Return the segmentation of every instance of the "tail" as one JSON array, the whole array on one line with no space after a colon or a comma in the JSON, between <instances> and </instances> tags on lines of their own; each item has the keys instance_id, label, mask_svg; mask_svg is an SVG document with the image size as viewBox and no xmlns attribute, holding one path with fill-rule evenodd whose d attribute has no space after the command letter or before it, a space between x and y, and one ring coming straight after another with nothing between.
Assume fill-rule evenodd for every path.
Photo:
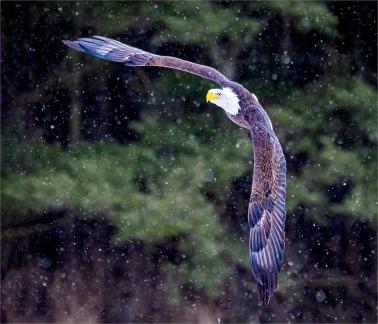
<instances>
[{"instance_id":1,"label":"tail","mask_svg":"<svg viewBox=\"0 0 378 324\"><path fill-rule=\"evenodd\" d=\"M94 56L105 60L117 62L122 62L129 66L145 66L149 64L156 55L144 51L127 45L112 39L100 36L95 36L92 38L81 38L76 41L63 40L62 42L66 45L76 50L87 53Z\"/></svg>"}]
</instances>

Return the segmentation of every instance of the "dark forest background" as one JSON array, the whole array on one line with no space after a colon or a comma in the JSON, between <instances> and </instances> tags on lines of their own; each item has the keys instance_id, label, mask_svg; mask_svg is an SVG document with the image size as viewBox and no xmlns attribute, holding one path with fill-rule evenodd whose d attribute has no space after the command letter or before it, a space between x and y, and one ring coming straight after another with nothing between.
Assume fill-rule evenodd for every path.
<instances>
[{"instance_id":1,"label":"dark forest background","mask_svg":"<svg viewBox=\"0 0 378 324\"><path fill-rule=\"evenodd\" d=\"M2 322L171 322L377 322L377 21L377 2L296 2L273 1L269 2L1 2L1 226ZM197 77L176 71L153 68L128 68L120 64L105 62L69 49L61 43L62 39L73 39L101 34L155 53L175 56L215 67L256 94L270 116L283 147L288 165L286 247L279 287L266 310L258 305L257 292L248 262L248 230L246 214L252 178L252 150L248 132L231 123L220 108L205 103L206 92L215 85Z\"/></svg>"}]
</instances>

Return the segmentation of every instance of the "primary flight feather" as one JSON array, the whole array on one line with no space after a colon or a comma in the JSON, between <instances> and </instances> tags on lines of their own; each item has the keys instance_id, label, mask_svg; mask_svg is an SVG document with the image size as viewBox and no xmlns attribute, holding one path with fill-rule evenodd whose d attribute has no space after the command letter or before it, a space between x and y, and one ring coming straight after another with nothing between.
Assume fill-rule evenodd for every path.
<instances>
[{"instance_id":1,"label":"primary flight feather","mask_svg":"<svg viewBox=\"0 0 378 324\"><path fill-rule=\"evenodd\" d=\"M284 247L286 211L285 207L286 185L286 161L280 144L267 114L255 96L238 83L231 81L218 71L213 68L183 60L175 57L155 55L127 45L115 40L95 35L93 38L81 38L76 41L63 41L67 46L103 59L122 63L128 66L156 66L170 68L191 73L210 80L220 85L223 89L212 89L207 92L206 100L221 107L232 121L250 131L254 150L254 161L253 180L248 213L248 222L250 227L249 250L252 272L257 282L260 299L264 305L268 304L271 297L277 286L279 273L281 268Z\"/></svg>"}]
</instances>

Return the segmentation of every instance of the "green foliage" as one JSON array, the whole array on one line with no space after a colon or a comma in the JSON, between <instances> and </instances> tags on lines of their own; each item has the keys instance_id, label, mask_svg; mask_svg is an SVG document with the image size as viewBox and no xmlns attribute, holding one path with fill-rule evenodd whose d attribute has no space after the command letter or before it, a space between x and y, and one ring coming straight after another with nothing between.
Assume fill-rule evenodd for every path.
<instances>
[{"instance_id":1,"label":"green foliage","mask_svg":"<svg viewBox=\"0 0 378 324\"><path fill-rule=\"evenodd\" d=\"M198 116L188 121L176 123L162 123L158 120L150 117L134 125L142 137L140 142L125 146L110 142L92 145L82 144L68 151L58 147L39 144L25 146L17 145L16 152L11 152L15 146L6 146L5 155L13 157L4 164L7 173L3 180L2 193L3 225L12 225L33 215L38 216L49 210L67 208L82 216L107 212L119 230L118 237L122 240L138 239L150 245L174 237L180 237L180 251L189 257L181 270L183 282L192 282L196 288L205 290L209 296L217 296L216 287L231 270L224 262L223 253L239 259L244 257L236 253L237 249L218 219L216 206L207 200L202 192L210 192L218 198L225 197L233 177L241 175L249 169L250 143L244 133L235 129L224 134L206 127L206 117Z\"/></svg>"},{"instance_id":2,"label":"green foliage","mask_svg":"<svg viewBox=\"0 0 378 324\"><path fill-rule=\"evenodd\" d=\"M297 31L304 33L310 31L317 31L327 36L334 37L338 35L337 27L338 19L329 9L325 3L322 3L310 1L270 1L268 2L264 2L252 3L251 6L269 11L272 16L275 12L283 17L287 21L291 21Z\"/></svg>"},{"instance_id":3,"label":"green foliage","mask_svg":"<svg viewBox=\"0 0 378 324\"><path fill-rule=\"evenodd\" d=\"M159 43L166 41L177 41L189 44L206 44L211 46L226 36L231 42L247 44L252 41L253 37L261 30L261 26L259 22L244 15L238 6L227 7L223 7L215 2L206 2L199 1L195 2L185 2L178 6L172 1L160 7L161 11L154 11L153 15L156 20L164 26L165 30L156 36L155 40Z\"/></svg>"},{"instance_id":4,"label":"green foliage","mask_svg":"<svg viewBox=\"0 0 378 324\"><path fill-rule=\"evenodd\" d=\"M286 145L288 158L303 155L305 160L300 173L288 179L288 207L292 210L299 205L310 206L313 212L308 213L320 222L325 214L332 211L339 213L358 216L376 222L377 218L376 206L377 189L376 185L377 171L376 167L377 157L375 148L377 141L377 125L375 120L376 110L376 95L373 87L368 85L358 78L354 78L345 81L337 80L328 81L322 80L319 85L313 85L302 92L297 91L285 101L282 107L274 106L269 109L273 120L277 120L279 135ZM332 201L332 197L327 197L327 191L333 186L345 187L351 187L342 201ZM349 132L355 136L346 136Z\"/></svg>"}]
</instances>

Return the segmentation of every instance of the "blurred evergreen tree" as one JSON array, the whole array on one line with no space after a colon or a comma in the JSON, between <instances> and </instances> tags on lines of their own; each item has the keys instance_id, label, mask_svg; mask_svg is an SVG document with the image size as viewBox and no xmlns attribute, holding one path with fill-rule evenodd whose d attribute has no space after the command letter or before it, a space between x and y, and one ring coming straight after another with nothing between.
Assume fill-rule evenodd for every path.
<instances>
[{"instance_id":1,"label":"blurred evergreen tree","mask_svg":"<svg viewBox=\"0 0 378 324\"><path fill-rule=\"evenodd\" d=\"M221 110L205 106L204 97L207 89L214 86L205 80L179 72L154 68L133 69L104 62L67 49L59 40L101 34L159 54L176 56L215 67L256 94L268 113L283 146L288 163L287 193L288 229L286 259L307 264L290 266L282 275L280 295L288 298L296 295L305 310L312 302L309 296L303 299L310 284L300 271L312 278L329 269L330 257L321 251L311 260L311 254L315 249L312 237L317 237L316 243L338 250L339 244L325 234L319 238L320 228L331 230L335 222L352 237L355 223L362 222L373 232L377 223L376 33L372 32L376 3L363 3L279 1L239 2L76 2L4 3L2 17L2 190L2 228L10 228L44 219L50 210L69 209L75 216L85 218L107 213L118 229L117 241L140 240L148 246L171 239L176 242L180 262L164 262L164 272L179 274L178 288L189 284L211 299L222 298L221 289L238 265L248 271L246 215L253 162L249 134L230 123ZM310 235L304 228L298 230L297 224L311 225L319 233ZM344 264L344 270L334 265L336 278L349 271ZM345 251L335 255L334 260L351 252L347 242ZM298 260L298 250L309 250L307 257ZM367 306L362 305L355 313L362 314ZM75 147L63 148L69 143L76 143ZM374 259L375 252L370 250L369 258ZM339 307L337 300L328 307Z\"/></svg>"}]
</instances>

